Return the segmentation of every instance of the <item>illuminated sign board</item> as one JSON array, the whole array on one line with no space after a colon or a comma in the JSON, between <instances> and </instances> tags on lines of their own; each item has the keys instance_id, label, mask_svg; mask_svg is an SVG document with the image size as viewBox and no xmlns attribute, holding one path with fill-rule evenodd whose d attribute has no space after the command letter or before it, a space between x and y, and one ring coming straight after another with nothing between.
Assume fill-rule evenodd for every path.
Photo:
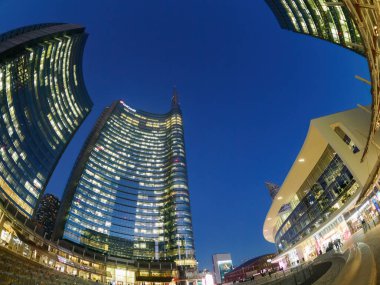
<instances>
[{"instance_id":1,"label":"illuminated sign board","mask_svg":"<svg viewBox=\"0 0 380 285\"><path fill-rule=\"evenodd\" d=\"M123 106L130 110L130 111L135 112L137 111L126 104L125 103L125 102L121 100L120 103L124 105Z\"/></svg>"},{"instance_id":2,"label":"illuminated sign board","mask_svg":"<svg viewBox=\"0 0 380 285\"><path fill-rule=\"evenodd\" d=\"M224 275L233 270L233 267L232 260L224 260L222 261L218 261L218 267L220 274L222 282L223 280L224 282Z\"/></svg>"}]
</instances>

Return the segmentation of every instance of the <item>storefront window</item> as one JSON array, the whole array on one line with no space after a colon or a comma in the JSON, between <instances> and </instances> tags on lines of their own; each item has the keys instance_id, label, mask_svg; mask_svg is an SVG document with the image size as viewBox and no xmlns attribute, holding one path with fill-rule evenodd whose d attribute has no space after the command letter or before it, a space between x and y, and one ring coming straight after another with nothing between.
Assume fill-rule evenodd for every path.
<instances>
[{"instance_id":1,"label":"storefront window","mask_svg":"<svg viewBox=\"0 0 380 285\"><path fill-rule=\"evenodd\" d=\"M276 235L276 242L281 250L288 248L309 235L311 231L320 225L328 221L330 216L336 211L342 208L352 195L354 195L359 186L355 181L351 173L337 154L333 150L330 146L328 146L316 165L301 187L301 189L297 192L302 198L299 203L281 226Z\"/></svg>"}]
</instances>

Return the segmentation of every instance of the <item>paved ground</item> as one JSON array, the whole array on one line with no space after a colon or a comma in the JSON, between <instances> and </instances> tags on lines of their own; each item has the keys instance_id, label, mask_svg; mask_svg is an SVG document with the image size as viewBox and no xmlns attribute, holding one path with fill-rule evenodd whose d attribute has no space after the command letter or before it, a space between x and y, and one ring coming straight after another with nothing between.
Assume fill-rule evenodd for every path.
<instances>
[{"instance_id":1,"label":"paved ground","mask_svg":"<svg viewBox=\"0 0 380 285\"><path fill-rule=\"evenodd\" d=\"M311 275L305 276L302 271L295 274L289 273L283 276L281 272L275 274L270 277L258 278L258 280L241 283L244 285L270 285L293 285L297 284L308 285L371 285L380 284L380 223L375 226L371 223L371 229L365 233L361 230L354 234L344 245L340 253L331 252L320 256L314 261L313 266L315 269ZM333 264L327 268L325 265L327 261ZM308 265L302 265L307 269ZM323 275L320 279L321 273Z\"/></svg>"},{"instance_id":2,"label":"paved ground","mask_svg":"<svg viewBox=\"0 0 380 285\"><path fill-rule=\"evenodd\" d=\"M294 271L285 273L279 271L278 274L272 274L271 276L259 277L252 281L247 281L243 283L238 283L241 285L311 285L322 276L332 267L332 262L322 262L313 266L312 268L308 265L304 265L294 268ZM319 285L323 285L326 283L322 283Z\"/></svg>"},{"instance_id":3,"label":"paved ground","mask_svg":"<svg viewBox=\"0 0 380 285\"><path fill-rule=\"evenodd\" d=\"M329 257L326 257L322 255L315 261L316 263L329 261L333 264L331 266L325 274L319 278L315 279L311 284L316 285L321 285L332 284L336 279L341 272L342 268L345 266L347 258L348 257L342 254L333 254ZM349 252L348 250L347 253Z\"/></svg>"},{"instance_id":4,"label":"paved ground","mask_svg":"<svg viewBox=\"0 0 380 285\"><path fill-rule=\"evenodd\" d=\"M363 242L360 241L353 243L353 246L348 249L345 253L347 258L344 266L335 280L334 281L326 284L341 285L376 285L377 280L376 279L377 274L376 265L373 253L370 246Z\"/></svg>"},{"instance_id":5,"label":"paved ground","mask_svg":"<svg viewBox=\"0 0 380 285\"><path fill-rule=\"evenodd\" d=\"M353 245L355 243L362 242L368 245L374 257L377 274L376 279L376 284L380 285L380 224L379 224L374 227L372 223L371 225L371 229L366 232L365 234L363 230L361 230L354 234L350 240L346 243L344 247L346 248ZM363 263L367 263L366 260L362 260Z\"/></svg>"}]
</instances>

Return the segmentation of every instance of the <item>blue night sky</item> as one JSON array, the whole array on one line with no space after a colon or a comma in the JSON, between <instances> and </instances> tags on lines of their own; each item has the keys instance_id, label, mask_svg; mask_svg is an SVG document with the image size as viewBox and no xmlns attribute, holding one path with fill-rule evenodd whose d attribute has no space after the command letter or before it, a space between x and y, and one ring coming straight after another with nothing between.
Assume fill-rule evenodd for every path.
<instances>
[{"instance_id":1,"label":"blue night sky","mask_svg":"<svg viewBox=\"0 0 380 285\"><path fill-rule=\"evenodd\" d=\"M264 186L265 180L281 184L301 147L311 119L355 107L357 103L370 104L369 87L354 78L355 73L369 79L367 64L363 58L347 50L324 41L282 30L263 0L137 0L133 1L65 0L0 0L0 33L25 25L46 22L68 22L85 25L89 34L84 57L84 75L87 88L94 103L93 110L69 145L48 185L47 191L61 196L75 159L85 139L102 109L116 99L124 99L131 107L161 114L169 110L172 86L177 85L183 112L196 252L201 268L211 268L211 257L214 253L231 252L235 266L251 257L275 251L274 246L263 239L262 227L271 199Z\"/></svg>"}]
</instances>

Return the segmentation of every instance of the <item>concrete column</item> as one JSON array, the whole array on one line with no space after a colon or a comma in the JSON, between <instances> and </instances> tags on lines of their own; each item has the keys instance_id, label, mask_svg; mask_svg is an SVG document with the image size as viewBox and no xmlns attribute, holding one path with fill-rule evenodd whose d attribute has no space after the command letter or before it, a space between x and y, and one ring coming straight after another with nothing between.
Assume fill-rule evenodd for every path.
<instances>
[{"instance_id":1,"label":"concrete column","mask_svg":"<svg viewBox=\"0 0 380 285\"><path fill-rule=\"evenodd\" d=\"M0 231L2 229L5 222L5 212L3 211L1 211L0 218Z\"/></svg>"},{"instance_id":2,"label":"concrete column","mask_svg":"<svg viewBox=\"0 0 380 285\"><path fill-rule=\"evenodd\" d=\"M296 249L297 255L299 259L299 263L302 263L304 257L303 248L300 246L299 245Z\"/></svg>"}]
</instances>

